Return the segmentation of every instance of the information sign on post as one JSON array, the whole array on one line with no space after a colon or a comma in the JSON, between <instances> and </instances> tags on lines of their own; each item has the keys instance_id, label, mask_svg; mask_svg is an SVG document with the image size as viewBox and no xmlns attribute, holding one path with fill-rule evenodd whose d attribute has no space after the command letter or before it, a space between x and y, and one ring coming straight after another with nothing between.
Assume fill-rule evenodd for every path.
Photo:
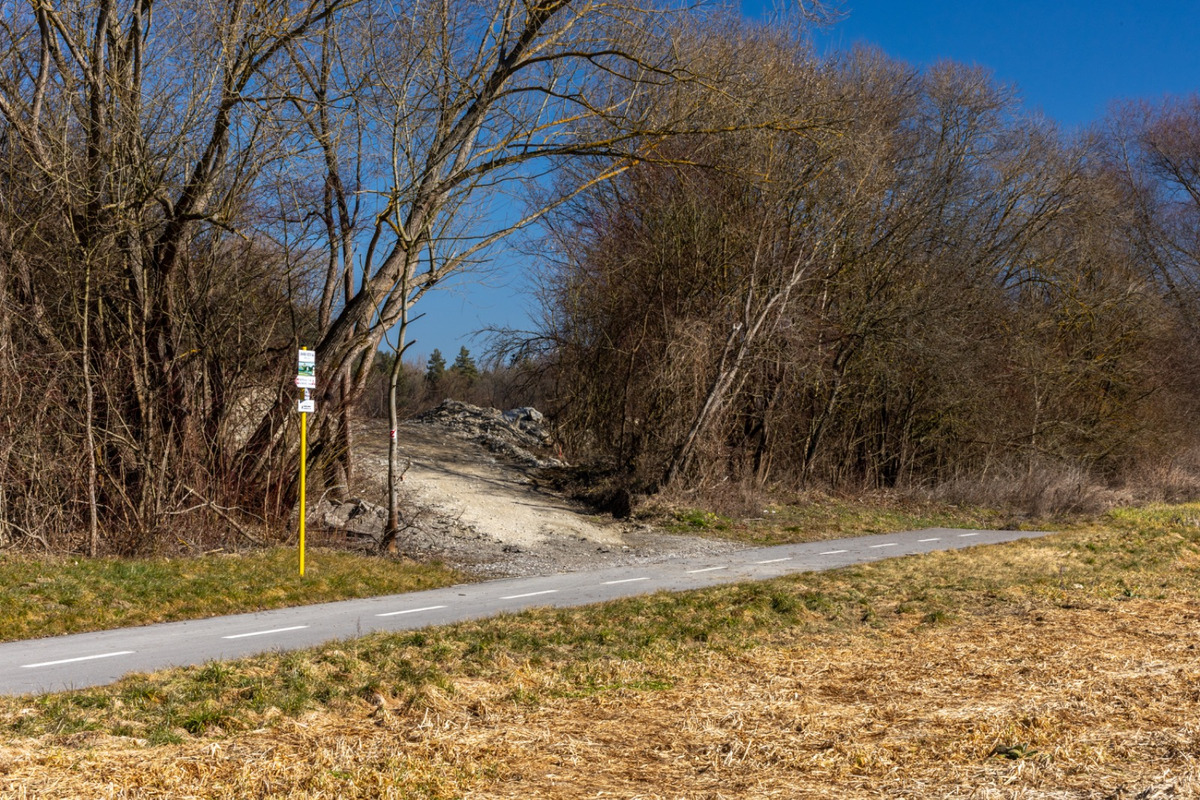
<instances>
[{"instance_id":1,"label":"information sign on post","mask_svg":"<svg viewBox=\"0 0 1200 800\"><path fill-rule=\"evenodd\" d=\"M304 349L300 349L298 353L297 368L297 375L295 381L297 387L303 389L316 389L315 360L315 351Z\"/></svg>"},{"instance_id":2,"label":"information sign on post","mask_svg":"<svg viewBox=\"0 0 1200 800\"><path fill-rule=\"evenodd\" d=\"M316 368L315 351L302 348L298 351L296 385L303 390L303 398L297 402L297 409L301 416L300 431L301 435L299 495L299 572L302 577L305 573L305 538L306 504L307 426L307 414L315 412L315 403L309 391L316 388Z\"/></svg>"}]
</instances>

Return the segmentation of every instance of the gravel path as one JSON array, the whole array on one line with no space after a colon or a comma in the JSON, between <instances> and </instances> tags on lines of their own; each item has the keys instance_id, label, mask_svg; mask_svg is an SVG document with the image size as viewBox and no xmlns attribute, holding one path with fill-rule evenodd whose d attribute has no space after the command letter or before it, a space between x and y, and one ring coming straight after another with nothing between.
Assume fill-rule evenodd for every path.
<instances>
[{"instance_id":1,"label":"gravel path","mask_svg":"<svg viewBox=\"0 0 1200 800\"><path fill-rule=\"evenodd\" d=\"M500 412L456 404L457 415L426 416L427 421L407 421L400 426L398 438L403 459L408 465L402 488L406 502L418 512L398 542L400 552L416 559L437 558L449 564L485 576L524 576L663 561L674 558L727 552L741 547L735 543L666 533L640 523L621 522L598 514L539 485L529 452L520 449L533 441L493 423ZM360 421L356 431L356 493L361 500L325 516L334 527L357 527L362 534L374 535L382 526L382 509L386 495L388 428L385 420Z\"/></svg>"}]
</instances>

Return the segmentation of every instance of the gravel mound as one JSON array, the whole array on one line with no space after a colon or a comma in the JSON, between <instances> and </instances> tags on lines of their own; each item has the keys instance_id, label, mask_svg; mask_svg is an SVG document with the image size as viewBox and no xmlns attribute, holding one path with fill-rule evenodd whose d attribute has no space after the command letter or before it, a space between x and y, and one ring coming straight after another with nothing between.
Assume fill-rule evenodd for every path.
<instances>
[{"instance_id":1,"label":"gravel mound","mask_svg":"<svg viewBox=\"0 0 1200 800\"><path fill-rule=\"evenodd\" d=\"M493 408L485 408L459 401L447 399L438 406L413 418L414 423L436 425L462 438L479 443L490 451L506 457L521 465L539 468L562 466L563 461L552 457L541 457L533 451L549 451L554 444L552 435L545 425L544 415L535 408L524 407L503 411Z\"/></svg>"},{"instance_id":2,"label":"gravel mound","mask_svg":"<svg viewBox=\"0 0 1200 800\"><path fill-rule=\"evenodd\" d=\"M645 563L727 551L740 545L666 533L632 520L619 520L558 494L539 477L537 469L558 465L551 429L537 409L526 407L503 411L447 400L435 409L401 423L396 435L402 466L400 521L402 530L395 544L397 553L418 560L436 559L479 576L493 577L548 574ZM324 499L312 508L312 520L338 541L371 548L380 540L386 518L386 479L391 433L385 420L362 419L355 422L355 460L350 497L345 503Z\"/></svg>"}]
</instances>

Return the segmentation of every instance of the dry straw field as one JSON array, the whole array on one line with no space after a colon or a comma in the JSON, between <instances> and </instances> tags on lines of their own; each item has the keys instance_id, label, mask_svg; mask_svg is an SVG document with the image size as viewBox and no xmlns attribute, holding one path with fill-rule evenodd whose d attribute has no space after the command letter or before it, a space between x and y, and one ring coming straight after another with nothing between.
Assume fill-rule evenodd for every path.
<instances>
[{"instance_id":1,"label":"dry straw field","mask_svg":"<svg viewBox=\"0 0 1200 800\"><path fill-rule=\"evenodd\" d=\"M0 709L0 794L5 797L172 798L580 797L661 798L849 797L854 798L1161 798L1200 797L1200 654L1196 646L1200 615L1196 570L1200 565L1200 506L1120 512L1047 540L918 557L746 586L629 600L589 609L542 611L396 637L370 637L291 657L274 656L130 679L112 689L4 702Z\"/></svg>"}]
</instances>

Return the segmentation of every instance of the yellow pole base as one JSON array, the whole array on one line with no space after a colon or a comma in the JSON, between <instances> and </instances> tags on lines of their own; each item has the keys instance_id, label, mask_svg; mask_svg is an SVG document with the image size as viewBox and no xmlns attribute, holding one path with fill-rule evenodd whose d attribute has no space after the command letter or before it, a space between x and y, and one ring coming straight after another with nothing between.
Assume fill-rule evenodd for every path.
<instances>
[{"instance_id":1,"label":"yellow pole base","mask_svg":"<svg viewBox=\"0 0 1200 800\"><path fill-rule=\"evenodd\" d=\"M306 512L306 472L307 450L306 421L307 413L301 413L301 432L299 504L299 576L305 576L305 534Z\"/></svg>"}]
</instances>

